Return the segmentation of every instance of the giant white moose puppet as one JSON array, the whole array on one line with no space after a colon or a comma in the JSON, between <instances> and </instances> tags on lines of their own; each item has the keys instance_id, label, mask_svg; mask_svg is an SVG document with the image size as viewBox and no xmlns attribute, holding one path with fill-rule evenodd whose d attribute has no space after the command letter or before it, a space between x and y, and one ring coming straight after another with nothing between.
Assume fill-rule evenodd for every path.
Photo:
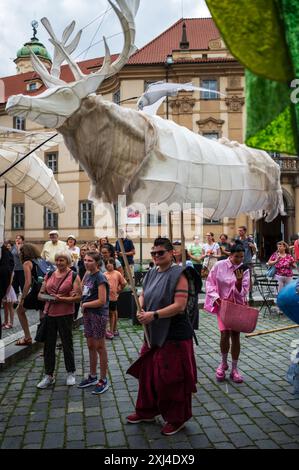
<instances>
[{"instance_id":1,"label":"giant white moose puppet","mask_svg":"<svg viewBox=\"0 0 299 470\"><path fill-rule=\"evenodd\" d=\"M249 148L243 145L225 140L212 141L170 121L116 105L95 94L104 80L119 72L135 50L135 18L139 5L139 0L108 0L119 19L124 33L124 48L117 60L112 63L108 46L104 38L106 53L102 68L94 73L85 76L71 56L79 41L81 32L67 45L75 26L73 21L64 31L62 41L57 38L48 20L43 17L42 22L49 34L55 51L53 65L50 73L32 51L32 61L34 68L49 89L37 96L18 95L10 97L7 104L7 112L11 115L23 116L49 128L55 128L63 135L66 145L73 156L87 172L92 184L91 197L104 201L116 202L118 194L126 193L128 200L146 204L166 202L171 203L201 202L207 208L213 209L213 218L233 217L241 213L250 213L258 218L264 212L269 222L284 210L279 167L266 152ZM66 83L60 79L60 67L65 59L74 75L75 82Z\"/></svg>"}]
</instances>

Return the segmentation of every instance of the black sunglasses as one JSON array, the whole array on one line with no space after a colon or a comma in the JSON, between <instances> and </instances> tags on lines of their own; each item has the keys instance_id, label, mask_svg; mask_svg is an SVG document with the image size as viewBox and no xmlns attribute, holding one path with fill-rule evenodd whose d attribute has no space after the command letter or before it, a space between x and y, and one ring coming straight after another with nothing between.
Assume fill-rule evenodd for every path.
<instances>
[{"instance_id":1,"label":"black sunglasses","mask_svg":"<svg viewBox=\"0 0 299 470\"><path fill-rule=\"evenodd\" d=\"M164 255L167 251L168 250L160 250L158 251L153 251L150 253L152 257L158 256L160 257Z\"/></svg>"}]
</instances>

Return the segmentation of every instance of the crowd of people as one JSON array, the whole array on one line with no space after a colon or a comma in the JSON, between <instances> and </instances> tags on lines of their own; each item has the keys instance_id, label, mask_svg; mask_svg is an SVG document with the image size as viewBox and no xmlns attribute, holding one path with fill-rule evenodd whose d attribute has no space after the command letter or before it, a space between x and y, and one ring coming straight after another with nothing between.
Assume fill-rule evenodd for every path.
<instances>
[{"instance_id":1,"label":"crowd of people","mask_svg":"<svg viewBox=\"0 0 299 470\"><path fill-rule=\"evenodd\" d=\"M173 435L184 427L185 423L192 415L192 395L196 390L196 366L193 346L194 330L198 313L198 294L202 291L205 278L205 310L216 315L220 334L220 362L216 370L216 381L224 381L229 368L228 355L231 351L231 364L230 379L237 384L244 380L238 370L238 363L240 352L240 332L228 329L221 318L220 312L223 301L231 299L237 304L245 305L251 290L251 272L257 249L252 237L247 235L246 227L241 226L238 236L229 242L226 235L222 234L217 242L212 232L206 233L206 242L202 244L197 236L184 254L180 240L172 243L166 238L155 239L151 252L152 260L144 280L140 300L141 310L137 315L139 322L146 328L150 345L145 341L138 360L131 366L128 373L139 379L139 389L135 412L127 417L127 423L151 421L161 414L166 422L162 430L163 435ZM127 284L124 257L118 241L114 247L106 237L91 243L84 243L79 249L75 236L68 235L66 242L59 240L58 231L50 231L48 240L40 253L37 247L25 241L23 235L17 235L15 243L8 242L3 246L0 265L1 283L1 298L5 312L3 328L13 327L15 306L24 335L16 344L22 346L33 343L25 310L32 309L40 311L40 320L46 324L47 333L44 342L44 360L45 376L37 385L41 390L55 384L55 351L58 333L61 340L67 376L66 385L73 386L76 382L76 370L73 343L73 321L81 307L90 363L89 374L78 383L80 388L94 387L92 394L101 394L108 390L108 358L105 340L119 336L118 326L117 303L119 294ZM269 266L275 266L277 281L281 290L293 277L293 268L299 265L299 234L294 246L294 257L290 253L290 247L283 241L278 242L276 251L267 262ZM135 249L132 240L123 238L124 249L133 273Z\"/></svg>"}]
</instances>

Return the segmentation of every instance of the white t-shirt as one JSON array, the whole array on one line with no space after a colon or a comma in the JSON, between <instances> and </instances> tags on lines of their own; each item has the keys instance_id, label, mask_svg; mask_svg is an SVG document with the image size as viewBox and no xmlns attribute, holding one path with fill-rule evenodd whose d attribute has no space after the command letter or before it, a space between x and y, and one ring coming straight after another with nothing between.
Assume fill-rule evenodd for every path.
<instances>
[{"instance_id":1,"label":"white t-shirt","mask_svg":"<svg viewBox=\"0 0 299 470\"><path fill-rule=\"evenodd\" d=\"M207 243L204 244L202 248L203 248L205 255L207 255L210 251L210 254L217 255L217 252L220 248L219 244L216 242L214 242L214 243L210 245Z\"/></svg>"},{"instance_id":2,"label":"white t-shirt","mask_svg":"<svg viewBox=\"0 0 299 470\"><path fill-rule=\"evenodd\" d=\"M80 248L76 246L75 246L72 248L71 248L67 246L67 250L71 256L72 260L72 266L76 268L78 264L78 262L80 258Z\"/></svg>"}]
</instances>

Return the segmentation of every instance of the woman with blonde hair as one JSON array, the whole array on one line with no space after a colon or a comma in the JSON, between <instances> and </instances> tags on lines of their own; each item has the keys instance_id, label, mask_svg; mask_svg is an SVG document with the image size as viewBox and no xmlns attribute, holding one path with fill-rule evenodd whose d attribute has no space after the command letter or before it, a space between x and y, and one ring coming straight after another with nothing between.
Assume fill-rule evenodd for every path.
<instances>
[{"instance_id":1,"label":"woman with blonde hair","mask_svg":"<svg viewBox=\"0 0 299 470\"><path fill-rule=\"evenodd\" d=\"M277 244L277 252L273 253L268 262L268 267L275 266L276 271L275 278L278 282L278 293L288 284L293 281L293 274L292 267L296 268L295 259L291 256L288 244L284 241L279 241Z\"/></svg>"},{"instance_id":2,"label":"woman with blonde hair","mask_svg":"<svg viewBox=\"0 0 299 470\"><path fill-rule=\"evenodd\" d=\"M73 317L75 310L75 302L81 301L81 284L79 276L75 272L71 270L72 262L72 257L67 251L56 253L55 257L56 271L51 274L47 274L40 290L39 295L40 300L46 300L44 314L47 315L46 332L46 337L44 345L44 351L45 377L38 383L37 387L43 389L55 383L54 373L55 369L55 351L58 331L61 339L67 376L66 385L70 386L75 385L75 365L72 333L73 321Z\"/></svg>"}]
</instances>

